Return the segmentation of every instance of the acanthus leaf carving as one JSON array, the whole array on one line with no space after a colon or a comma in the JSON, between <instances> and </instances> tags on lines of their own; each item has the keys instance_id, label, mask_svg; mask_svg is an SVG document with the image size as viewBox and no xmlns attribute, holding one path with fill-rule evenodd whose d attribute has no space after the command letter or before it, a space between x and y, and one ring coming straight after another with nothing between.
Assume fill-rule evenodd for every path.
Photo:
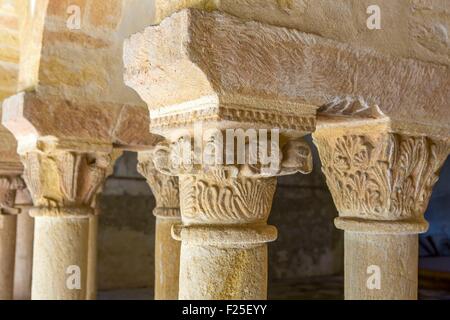
<instances>
[{"instance_id":1,"label":"acanthus leaf carving","mask_svg":"<svg viewBox=\"0 0 450 320\"><path fill-rule=\"evenodd\" d=\"M226 169L218 169L202 175L184 175L180 177L181 208L184 221L190 223L223 223L225 224L266 222L270 212L273 197L276 187L276 178L253 178L245 177L237 178L229 175Z\"/></svg>"},{"instance_id":2,"label":"acanthus leaf carving","mask_svg":"<svg viewBox=\"0 0 450 320\"><path fill-rule=\"evenodd\" d=\"M315 135L315 142L318 147L322 162L322 169L326 177L328 185L341 216L356 217L379 220L396 220L421 219L428 203L432 188L438 177L439 169L449 153L445 142L421 136L413 136L391 133L380 134L344 135L339 137Z\"/></svg>"},{"instance_id":3,"label":"acanthus leaf carving","mask_svg":"<svg viewBox=\"0 0 450 320\"><path fill-rule=\"evenodd\" d=\"M0 176L0 214L17 214L21 211L15 208L14 209L16 192L19 190L22 190L26 188L25 184L20 176L12 175L14 176Z\"/></svg>"},{"instance_id":4,"label":"acanthus leaf carving","mask_svg":"<svg viewBox=\"0 0 450 320\"><path fill-rule=\"evenodd\" d=\"M146 152L139 154L138 172L145 177L155 197L157 204L157 209L171 215L175 214L177 217L179 214L179 194L178 177L166 175L156 170L154 163L153 154L152 152Z\"/></svg>"},{"instance_id":5,"label":"acanthus leaf carving","mask_svg":"<svg viewBox=\"0 0 450 320\"><path fill-rule=\"evenodd\" d=\"M108 175L112 173L112 166L116 157L120 153L85 153L69 151L56 151L48 154L40 152L29 152L22 156L22 161L24 164L24 178L26 181L34 202L36 206L49 208L78 207L94 208L96 195L101 189Z\"/></svg>"},{"instance_id":6,"label":"acanthus leaf carving","mask_svg":"<svg viewBox=\"0 0 450 320\"><path fill-rule=\"evenodd\" d=\"M81 163L83 159L83 155L70 152L62 152L57 154L56 159L56 163L58 168L60 181L61 190L68 202L74 202L76 199L78 188L78 176L80 169Z\"/></svg>"}]
</instances>

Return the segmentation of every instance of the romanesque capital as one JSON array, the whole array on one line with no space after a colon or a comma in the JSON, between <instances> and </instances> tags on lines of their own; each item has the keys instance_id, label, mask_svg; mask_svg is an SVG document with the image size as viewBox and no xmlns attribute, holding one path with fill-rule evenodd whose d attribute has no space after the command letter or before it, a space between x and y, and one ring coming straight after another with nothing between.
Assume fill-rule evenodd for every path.
<instances>
[{"instance_id":1,"label":"romanesque capital","mask_svg":"<svg viewBox=\"0 0 450 320\"><path fill-rule=\"evenodd\" d=\"M281 147L276 143L257 142L255 150L263 150L262 146L272 146L267 161L261 161L260 157L251 158L253 153L251 139L241 139L242 145L228 143L224 132L225 137L218 139L220 131L215 131L213 136L205 136L201 143L181 137L171 143L165 142L160 144L153 149L151 159L156 170L168 177L179 176L180 196L180 204L183 226L173 226L173 236L185 243L228 246L260 244L276 240L277 234L275 227L266 225L269 216L276 187L276 176L300 172L307 173L312 170L312 160L310 148L302 138L284 141ZM237 137L232 136L232 142Z\"/></svg>"},{"instance_id":2,"label":"romanesque capital","mask_svg":"<svg viewBox=\"0 0 450 320\"><path fill-rule=\"evenodd\" d=\"M112 171L113 164L118 154L111 150L111 152L84 152L72 150L55 150L44 152L36 150L25 153L21 156L25 169L23 175L32 196L35 208L32 209L31 214L37 216L41 215L58 216L83 216L95 214L95 204L96 196L101 190L103 184Z\"/></svg>"},{"instance_id":3,"label":"romanesque capital","mask_svg":"<svg viewBox=\"0 0 450 320\"><path fill-rule=\"evenodd\" d=\"M193 132L193 136L183 135L171 141L162 142L144 156L151 164L151 168L166 176L165 181L171 177L179 177L180 193L180 203L183 225L183 230L174 228L174 234L176 238L192 241L206 241L203 235L208 231L209 242L231 244L274 241L276 237L275 228L266 225L276 187L276 176L299 173L309 173L312 169L312 157L310 147L302 137L290 137L278 134L278 131L272 131L270 136L266 132L246 130L205 130L201 132ZM219 227L211 228L212 224ZM145 171L141 164L141 171ZM150 181L152 186L156 183Z\"/></svg>"},{"instance_id":4,"label":"romanesque capital","mask_svg":"<svg viewBox=\"0 0 450 320\"><path fill-rule=\"evenodd\" d=\"M11 176L2 175L0 178L0 215L13 215L18 214L22 211L16 207L16 194L26 188L25 184L20 175L9 175Z\"/></svg>"},{"instance_id":5,"label":"romanesque capital","mask_svg":"<svg viewBox=\"0 0 450 320\"><path fill-rule=\"evenodd\" d=\"M340 215L336 220L337 227L350 231L400 233L418 233L426 231L428 225L423 216L427 206L434 185L438 178L439 171L449 152L448 143L442 139L394 132L383 126L371 126L319 129L314 135L314 141L318 148L322 164L322 169Z\"/></svg>"},{"instance_id":6,"label":"romanesque capital","mask_svg":"<svg viewBox=\"0 0 450 320\"><path fill-rule=\"evenodd\" d=\"M276 239L276 229L267 223L278 176L299 173L309 173L312 169L312 152L303 137L315 130L317 105L306 103L296 89L298 82L284 80L296 78L296 72L292 67L299 58L290 52L298 43L282 29L266 25L245 22L223 13L188 9L174 14L156 26L151 26L124 41L125 83L136 91L147 104L150 116L150 131L166 138L153 149L152 159L155 169L166 175L179 177L180 191L180 206L183 225L173 227L173 236L185 243L236 247L260 245ZM272 76L275 74L286 74L282 79Z\"/></svg>"},{"instance_id":7,"label":"romanesque capital","mask_svg":"<svg viewBox=\"0 0 450 320\"><path fill-rule=\"evenodd\" d=\"M162 173L155 168L153 161L153 151L138 152L138 172L145 177L149 185L156 200L156 207L153 212L155 216L162 218L180 218L180 207L178 177L174 176L170 176Z\"/></svg>"},{"instance_id":8,"label":"romanesque capital","mask_svg":"<svg viewBox=\"0 0 450 320\"><path fill-rule=\"evenodd\" d=\"M289 175L298 173L307 174L312 171L312 155L310 147L303 137L299 136L291 137L281 135L278 129L270 131L265 129L257 130L250 129L246 131L239 128L230 128L226 130L203 130L186 135L179 136L171 142L165 141L157 144L149 154L148 158L152 160L153 168L164 174L172 176L204 174L211 170L215 176L218 171L228 172L229 177L236 177L259 178Z\"/></svg>"}]
</instances>

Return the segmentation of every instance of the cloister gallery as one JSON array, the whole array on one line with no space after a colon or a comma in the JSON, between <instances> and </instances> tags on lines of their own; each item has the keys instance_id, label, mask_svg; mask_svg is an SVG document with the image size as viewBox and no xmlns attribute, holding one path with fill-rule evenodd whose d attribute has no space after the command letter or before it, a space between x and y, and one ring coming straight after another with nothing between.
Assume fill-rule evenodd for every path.
<instances>
[{"instance_id":1,"label":"cloister gallery","mask_svg":"<svg viewBox=\"0 0 450 320\"><path fill-rule=\"evenodd\" d=\"M0 95L2 119L0 129L0 299L96 299L98 290L113 288L113 274L123 278L134 270L135 287L146 286L150 276L156 299L267 299L269 277L279 284L282 278L344 273L345 299L417 299L418 291L419 235L429 228L424 215L440 171L450 151L450 4L448 0L340 0L0 0ZM123 187L116 173L134 153L138 171L147 182L156 200L154 235L142 229L144 217L136 218L137 201L125 206L106 190ZM138 265L151 254L154 266ZM141 248L146 240L155 245L148 252ZM112 221L116 209L123 215ZM280 220L280 229L269 222ZM127 187L124 194L129 196L133 189Z\"/></svg>"}]
</instances>

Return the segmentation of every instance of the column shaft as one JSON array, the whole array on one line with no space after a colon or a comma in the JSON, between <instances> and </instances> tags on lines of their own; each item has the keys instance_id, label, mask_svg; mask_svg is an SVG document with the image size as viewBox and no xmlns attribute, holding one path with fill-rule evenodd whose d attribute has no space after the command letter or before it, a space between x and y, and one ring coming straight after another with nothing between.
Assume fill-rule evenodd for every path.
<instances>
[{"instance_id":1,"label":"column shaft","mask_svg":"<svg viewBox=\"0 0 450 320\"><path fill-rule=\"evenodd\" d=\"M85 300L87 296L87 290L86 286L87 280L88 264L89 218L53 217L40 216L35 218L35 233L32 290L32 300Z\"/></svg>"},{"instance_id":2,"label":"column shaft","mask_svg":"<svg viewBox=\"0 0 450 320\"><path fill-rule=\"evenodd\" d=\"M15 215L0 215L0 300L13 300L14 273L15 255L16 234L17 216Z\"/></svg>"},{"instance_id":3,"label":"column shaft","mask_svg":"<svg viewBox=\"0 0 450 320\"><path fill-rule=\"evenodd\" d=\"M16 253L14 279L14 300L31 300L32 269L33 261L33 249L34 227L34 219L28 215L28 209L22 209L22 213L18 215L17 228Z\"/></svg>"},{"instance_id":4,"label":"column shaft","mask_svg":"<svg viewBox=\"0 0 450 320\"><path fill-rule=\"evenodd\" d=\"M286 137L280 147L279 137L275 131L271 140L272 154L278 154L270 164L251 164L242 159L242 165L223 165L219 157L226 151L233 150L234 155L250 147L241 143L240 147L234 145L235 138L241 141L246 141L237 130L237 136L230 136L228 131L228 143L223 144L225 133L219 130L208 130L202 140L205 158L210 159L201 165L193 166L177 163L182 150L191 150L191 156L195 153L189 138L181 137L169 145L162 143L155 148L153 156L155 168L161 172L172 176L176 174L179 178L181 225L172 226L172 236L181 242L179 289L179 299L193 300L254 299L267 299L267 244L277 239L277 231L275 227L267 225L277 181L276 176L301 172L306 173L311 171L312 159L309 147L302 137ZM262 135L262 150L267 151L267 136ZM282 161L277 157L282 153Z\"/></svg>"},{"instance_id":5,"label":"column shaft","mask_svg":"<svg viewBox=\"0 0 450 320\"><path fill-rule=\"evenodd\" d=\"M345 231L345 298L348 300L363 300L372 299L379 300L383 299L390 300L396 299L403 300L412 300L417 299L418 277L418 238L417 234L405 235L360 233Z\"/></svg>"},{"instance_id":6,"label":"column shaft","mask_svg":"<svg viewBox=\"0 0 450 320\"><path fill-rule=\"evenodd\" d=\"M180 188L181 210L183 225L173 229L173 236L182 241L180 264L180 287L179 298L189 300L228 300L250 300L267 298L267 243L276 240L277 232L275 227L267 225L267 219L270 212L272 199L276 186L276 178L255 179L251 178L223 178L218 175L180 176Z\"/></svg>"},{"instance_id":7,"label":"column shaft","mask_svg":"<svg viewBox=\"0 0 450 320\"><path fill-rule=\"evenodd\" d=\"M313 134L321 158L322 168L340 216L335 219L335 226L345 231L345 299L361 299L417 299L418 281L418 234L427 231L428 225L423 216L427 206L434 183L438 180L439 170L448 154L448 148L446 142L440 139L392 132L392 124L366 123L362 126L323 127Z\"/></svg>"},{"instance_id":8,"label":"column shaft","mask_svg":"<svg viewBox=\"0 0 450 320\"><path fill-rule=\"evenodd\" d=\"M160 217L156 217L155 254L155 300L178 300L180 248L181 242L174 240L171 236L171 229L174 224L180 224L180 219L173 219Z\"/></svg>"},{"instance_id":9,"label":"column shaft","mask_svg":"<svg viewBox=\"0 0 450 320\"><path fill-rule=\"evenodd\" d=\"M96 152L92 150L87 152L59 149L51 144L47 146L48 153L34 150L27 151L21 157L24 167L24 176L35 206L30 211L30 215L35 218L35 229L32 286L32 300L87 300L89 291L91 298L93 280L88 278L89 264L89 256L95 255L95 223L90 223L95 214L95 203L96 197L108 175L112 173L112 166L119 153L106 146L100 151Z\"/></svg>"},{"instance_id":10,"label":"column shaft","mask_svg":"<svg viewBox=\"0 0 450 320\"><path fill-rule=\"evenodd\" d=\"M262 300L267 298L267 245L263 244L255 246L244 246L237 248L222 248L214 246L183 244L181 250L180 275L180 299L209 300Z\"/></svg>"},{"instance_id":11,"label":"column shaft","mask_svg":"<svg viewBox=\"0 0 450 320\"><path fill-rule=\"evenodd\" d=\"M147 151L138 153L139 163L137 169L146 179L151 189L156 201L156 206L153 213L156 218L155 239L155 289L154 296L155 300L174 300L178 299L179 277L180 243L171 237L171 230L173 226L181 223L179 197L178 177L164 175L155 169L153 162L153 151Z\"/></svg>"},{"instance_id":12,"label":"column shaft","mask_svg":"<svg viewBox=\"0 0 450 320\"><path fill-rule=\"evenodd\" d=\"M99 216L96 214L90 218L89 225L89 237L88 260L87 285L87 300L95 300L97 296L97 248L98 226L98 222Z\"/></svg>"}]
</instances>

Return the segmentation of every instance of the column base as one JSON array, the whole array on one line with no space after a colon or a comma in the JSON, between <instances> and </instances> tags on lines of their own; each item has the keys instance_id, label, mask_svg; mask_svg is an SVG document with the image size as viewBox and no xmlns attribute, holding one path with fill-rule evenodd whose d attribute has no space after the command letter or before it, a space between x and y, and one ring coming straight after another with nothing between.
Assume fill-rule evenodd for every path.
<instances>
[{"instance_id":1,"label":"column base","mask_svg":"<svg viewBox=\"0 0 450 320\"><path fill-rule=\"evenodd\" d=\"M179 271L180 251L181 243L171 237L171 230L174 225L178 225L182 222L180 218L166 218L157 216L156 219L155 246L155 300L178 300L179 284Z\"/></svg>"}]
</instances>

